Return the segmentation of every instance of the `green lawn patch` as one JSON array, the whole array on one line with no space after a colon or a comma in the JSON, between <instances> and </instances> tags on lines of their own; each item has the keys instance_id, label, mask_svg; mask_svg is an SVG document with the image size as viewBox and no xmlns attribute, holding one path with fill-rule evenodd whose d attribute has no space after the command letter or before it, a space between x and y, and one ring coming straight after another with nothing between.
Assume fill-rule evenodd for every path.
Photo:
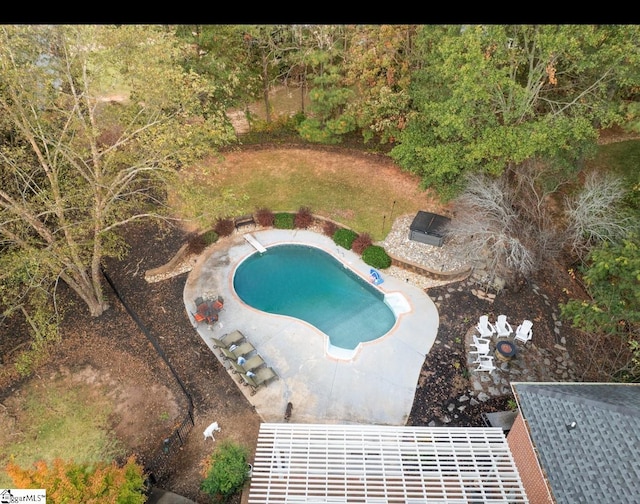
<instances>
[{"instance_id":1,"label":"green lawn patch","mask_svg":"<svg viewBox=\"0 0 640 504\"><path fill-rule=\"evenodd\" d=\"M12 488L12 483L4 469L10 458L21 467L28 468L38 460L53 461L56 457L80 463L92 463L100 461L109 461L125 454L124 450L110 433L108 420L112 409L112 400L103 395L97 396L94 389L79 383L70 388L68 380L55 380L44 382L34 379L22 389L18 410L13 412L16 417L15 428L9 433L5 427L2 453L0 457L0 488Z\"/></svg>"}]
</instances>

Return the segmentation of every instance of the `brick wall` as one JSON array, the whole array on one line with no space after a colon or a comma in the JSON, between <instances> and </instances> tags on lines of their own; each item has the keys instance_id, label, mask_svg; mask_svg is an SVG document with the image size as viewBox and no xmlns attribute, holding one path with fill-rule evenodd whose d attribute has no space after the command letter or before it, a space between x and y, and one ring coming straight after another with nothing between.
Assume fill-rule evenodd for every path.
<instances>
[{"instance_id":1,"label":"brick wall","mask_svg":"<svg viewBox=\"0 0 640 504\"><path fill-rule=\"evenodd\" d=\"M533 447L529 435L528 430L521 414L519 414L516 419L507 437L507 441L511 451L530 504L555 504L547 485L546 479L540 467Z\"/></svg>"}]
</instances>

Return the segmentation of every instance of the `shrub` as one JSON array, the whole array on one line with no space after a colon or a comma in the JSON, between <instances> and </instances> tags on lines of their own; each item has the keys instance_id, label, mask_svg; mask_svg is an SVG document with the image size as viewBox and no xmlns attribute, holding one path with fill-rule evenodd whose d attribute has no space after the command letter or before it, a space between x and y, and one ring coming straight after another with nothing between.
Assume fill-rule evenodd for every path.
<instances>
[{"instance_id":1,"label":"shrub","mask_svg":"<svg viewBox=\"0 0 640 504\"><path fill-rule=\"evenodd\" d=\"M216 242L218 238L218 234L214 230L209 230L202 234L194 235L188 242L187 254L199 254L208 246Z\"/></svg>"},{"instance_id":2,"label":"shrub","mask_svg":"<svg viewBox=\"0 0 640 504\"><path fill-rule=\"evenodd\" d=\"M274 225L274 213L270 210L266 208L261 208L256 211L255 216L256 221L260 226L265 227L270 227Z\"/></svg>"},{"instance_id":3,"label":"shrub","mask_svg":"<svg viewBox=\"0 0 640 504\"><path fill-rule=\"evenodd\" d=\"M352 230L348 229L337 229L333 236L333 239L336 244L350 251L352 245L354 241L358 236L356 232Z\"/></svg>"},{"instance_id":4,"label":"shrub","mask_svg":"<svg viewBox=\"0 0 640 504\"><path fill-rule=\"evenodd\" d=\"M228 440L223 440L218 443L216 448L210 459L210 465L206 477L201 484L201 489L210 496L217 497L222 497L223 500L227 500L242 489L248 477L248 453L245 447L234 443Z\"/></svg>"},{"instance_id":5,"label":"shrub","mask_svg":"<svg viewBox=\"0 0 640 504\"><path fill-rule=\"evenodd\" d=\"M311 210L307 207L301 207L298 211L295 216L294 223L295 227L299 229L305 229L311 226L313 222L313 216Z\"/></svg>"},{"instance_id":6,"label":"shrub","mask_svg":"<svg viewBox=\"0 0 640 504\"><path fill-rule=\"evenodd\" d=\"M322 230L324 235L329 237L333 237L338 228L337 224L336 224L332 221L323 221L322 226Z\"/></svg>"},{"instance_id":7,"label":"shrub","mask_svg":"<svg viewBox=\"0 0 640 504\"><path fill-rule=\"evenodd\" d=\"M230 236L233 232L235 228L234 221L229 218L219 218L216 222L214 229L218 236Z\"/></svg>"},{"instance_id":8,"label":"shrub","mask_svg":"<svg viewBox=\"0 0 640 504\"><path fill-rule=\"evenodd\" d=\"M204 242L206 246L208 246L214 243L218 240L218 235L214 230L211 230L207 231L201 235Z\"/></svg>"},{"instance_id":9,"label":"shrub","mask_svg":"<svg viewBox=\"0 0 640 504\"><path fill-rule=\"evenodd\" d=\"M363 233L359 235L353 242L351 247L354 252L360 255L364 252L364 250L372 244L372 237L367 233Z\"/></svg>"},{"instance_id":10,"label":"shrub","mask_svg":"<svg viewBox=\"0 0 640 504\"><path fill-rule=\"evenodd\" d=\"M380 269L384 269L388 268L391 264L391 258L386 252L383 247L375 245L371 245L364 250L362 254L362 260L367 264L375 268Z\"/></svg>"},{"instance_id":11,"label":"shrub","mask_svg":"<svg viewBox=\"0 0 640 504\"><path fill-rule=\"evenodd\" d=\"M274 217L274 227L278 229L294 229L294 221L295 217L294 214L288 213L276 213Z\"/></svg>"}]
</instances>

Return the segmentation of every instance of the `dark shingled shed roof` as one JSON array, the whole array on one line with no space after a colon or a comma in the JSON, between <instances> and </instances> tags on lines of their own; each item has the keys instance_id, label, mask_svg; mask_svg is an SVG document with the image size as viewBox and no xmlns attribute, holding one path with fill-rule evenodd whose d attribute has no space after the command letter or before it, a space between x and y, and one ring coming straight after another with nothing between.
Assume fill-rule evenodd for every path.
<instances>
[{"instance_id":1,"label":"dark shingled shed roof","mask_svg":"<svg viewBox=\"0 0 640 504\"><path fill-rule=\"evenodd\" d=\"M447 217L424 211L418 211L410 226L410 231L417 231L437 236L443 236L447 225L451 221Z\"/></svg>"},{"instance_id":2,"label":"dark shingled shed roof","mask_svg":"<svg viewBox=\"0 0 640 504\"><path fill-rule=\"evenodd\" d=\"M518 400L521 413L526 422L541 465L548 479L557 504L594 503L603 504L640 503L640 384L587 383L511 383ZM574 421L575 429L567 428Z\"/></svg>"}]
</instances>

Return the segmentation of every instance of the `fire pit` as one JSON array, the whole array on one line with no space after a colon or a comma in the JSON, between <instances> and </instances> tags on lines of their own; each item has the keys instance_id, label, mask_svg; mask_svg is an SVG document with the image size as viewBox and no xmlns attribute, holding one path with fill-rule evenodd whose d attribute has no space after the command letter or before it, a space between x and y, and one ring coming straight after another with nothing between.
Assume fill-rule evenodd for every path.
<instances>
[{"instance_id":1,"label":"fire pit","mask_svg":"<svg viewBox=\"0 0 640 504\"><path fill-rule=\"evenodd\" d=\"M516 355L517 351L516 345L512 342L507 340L499 340L496 344L495 354L496 358L502 361L509 361L513 359Z\"/></svg>"}]
</instances>

